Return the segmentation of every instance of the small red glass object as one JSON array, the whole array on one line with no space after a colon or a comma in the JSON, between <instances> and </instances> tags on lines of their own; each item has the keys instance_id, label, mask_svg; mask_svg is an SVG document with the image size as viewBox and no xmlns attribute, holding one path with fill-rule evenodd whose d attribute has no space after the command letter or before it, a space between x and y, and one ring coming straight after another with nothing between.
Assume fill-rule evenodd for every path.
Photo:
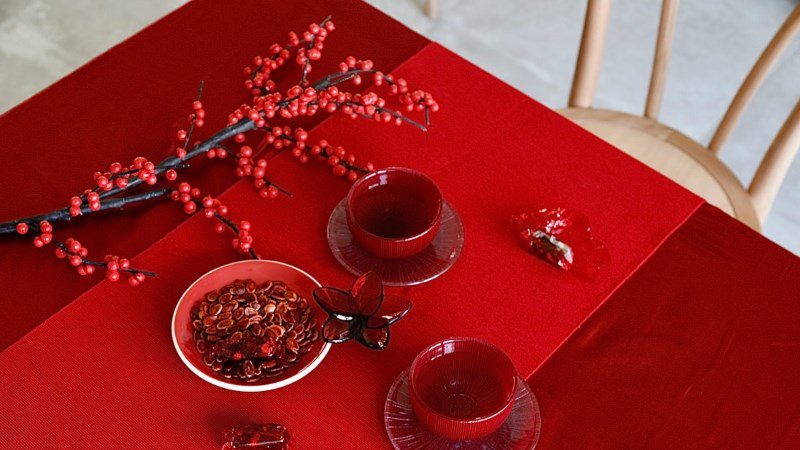
<instances>
[{"instance_id":1,"label":"small red glass object","mask_svg":"<svg viewBox=\"0 0 800 450\"><path fill-rule=\"evenodd\" d=\"M356 242L369 252L384 258L404 258L418 253L429 246L438 233L441 221L442 207L442 194L435 182L424 174L407 168L391 167L364 176L351 187L346 200L346 214L348 226Z\"/></svg>"},{"instance_id":2,"label":"small red glass object","mask_svg":"<svg viewBox=\"0 0 800 450\"><path fill-rule=\"evenodd\" d=\"M347 291L333 287L319 287L312 292L317 303L329 316L322 328L322 339L328 343L343 343L355 338L359 343L371 349L382 350L388 346L390 339L389 327L407 314L412 306L411 301L403 297L384 293L380 277L374 272L367 272L355 280Z\"/></svg>"},{"instance_id":3,"label":"small red glass object","mask_svg":"<svg viewBox=\"0 0 800 450\"><path fill-rule=\"evenodd\" d=\"M224 443L221 450L245 449L260 450L285 450L289 448L290 435L287 430L283 425L272 423L266 424L251 424L226 430L223 434Z\"/></svg>"},{"instance_id":4,"label":"small red glass object","mask_svg":"<svg viewBox=\"0 0 800 450\"><path fill-rule=\"evenodd\" d=\"M487 342L472 338L450 338L436 343L423 350L415 359L410 368L410 380L409 393L413 410L419 420L432 432L451 440L463 440L481 438L498 429L511 413L518 376L514 364L502 350Z\"/></svg>"},{"instance_id":5,"label":"small red glass object","mask_svg":"<svg viewBox=\"0 0 800 450\"><path fill-rule=\"evenodd\" d=\"M603 243L592 235L588 217L578 211L562 208L550 209L544 208L534 211L521 213L513 216L512 221L521 241L528 251L555 266L571 272L578 278L594 282L601 268L609 266L611 261L610 253Z\"/></svg>"}]
</instances>

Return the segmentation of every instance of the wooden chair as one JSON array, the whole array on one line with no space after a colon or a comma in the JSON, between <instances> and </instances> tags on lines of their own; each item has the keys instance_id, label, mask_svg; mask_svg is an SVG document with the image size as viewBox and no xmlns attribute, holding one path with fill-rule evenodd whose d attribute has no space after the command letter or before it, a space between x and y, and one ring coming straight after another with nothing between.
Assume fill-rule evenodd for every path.
<instances>
[{"instance_id":1,"label":"wooden chair","mask_svg":"<svg viewBox=\"0 0 800 450\"><path fill-rule=\"evenodd\" d=\"M800 100L795 106L768 149L747 189L717 157L749 102L778 58L800 28L800 4L796 7L777 32L749 73L733 99L715 133L707 147L657 121L666 77L671 42L677 13L678 0L663 0L655 52L644 116L639 116L611 110L595 109L591 107L600 68L611 0L589 0L579 52L568 107L559 112L566 117L694 192L756 230L761 228L790 165L800 146Z\"/></svg>"},{"instance_id":2,"label":"wooden chair","mask_svg":"<svg viewBox=\"0 0 800 450\"><path fill-rule=\"evenodd\" d=\"M434 19L438 18L440 9L438 0L425 0L425 13L429 18Z\"/></svg>"}]
</instances>

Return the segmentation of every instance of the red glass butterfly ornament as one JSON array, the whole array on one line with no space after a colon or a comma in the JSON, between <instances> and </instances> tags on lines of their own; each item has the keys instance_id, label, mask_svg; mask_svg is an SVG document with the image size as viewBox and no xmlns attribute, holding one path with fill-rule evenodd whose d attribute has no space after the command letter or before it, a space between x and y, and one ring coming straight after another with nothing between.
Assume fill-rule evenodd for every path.
<instances>
[{"instance_id":1,"label":"red glass butterfly ornament","mask_svg":"<svg viewBox=\"0 0 800 450\"><path fill-rule=\"evenodd\" d=\"M409 312L412 306L411 301L403 297L383 292L383 284L379 276L374 272L370 271L357 278L347 291L333 287L320 287L313 290L313 296L316 301L329 315L322 329L323 341L331 343L343 343L354 338L363 345L372 349L383 350L388 346L390 338L389 326L398 321Z\"/></svg>"},{"instance_id":2,"label":"red glass butterfly ornament","mask_svg":"<svg viewBox=\"0 0 800 450\"><path fill-rule=\"evenodd\" d=\"M569 271L578 278L587 281L594 281L602 268L610 265L611 261L610 253L601 241L592 235L588 217L577 211L563 208L543 209L525 212L512 216L512 222L522 243L529 252L557 267Z\"/></svg>"}]
</instances>

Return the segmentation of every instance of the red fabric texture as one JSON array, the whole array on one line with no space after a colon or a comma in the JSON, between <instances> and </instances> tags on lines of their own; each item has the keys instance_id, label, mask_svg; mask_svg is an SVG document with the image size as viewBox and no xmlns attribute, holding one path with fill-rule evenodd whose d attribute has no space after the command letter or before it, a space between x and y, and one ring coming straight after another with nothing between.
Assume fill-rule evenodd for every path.
<instances>
[{"instance_id":1,"label":"red fabric texture","mask_svg":"<svg viewBox=\"0 0 800 450\"><path fill-rule=\"evenodd\" d=\"M184 127L200 81L205 80L204 103L208 114L204 134L225 126L229 112L248 99L242 68L275 42L286 43L289 30L302 31L310 24L333 14L337 29L326 42L324 59L315 64L312 76L330 73L348 54L373 59L378 67L389 72L424 46L428 41L365 3L346 0L316 0L269 2L245 0L234 3L207 1L194 1L162 19L0 117L2 181L0 185L0 222L68 206L69 198L92 185L92 172L105 169L116 160L129 165L136 155L159 160L173 149L175 131ZM79 277L71 266L55 261L52 248L37 250L29 240L4 236L0 253L0 282L8 299L0 310L0 351L7 346L101 280L97 277ZM55 224L58 238L75 237L85 244L97 259L109 252L132 258L187 218L177 206L164 203L148 209L77 220L73 225ZM192 161L192 166L204 165L191 176L203 190L217 194L237 181L229 164ZM294 80L295 70L276 72L276 80ZM323 118L322 113L306 123L311 127ZM31 289L35 289L35 301L18 301L31 296Z\"/></svg>"},{"instance_id":2,"label":"red fabric texture","mask_svg":"<svg viewBox=\"0 0 800 450\"><path fill-rule=\"evenodd\" d=\"M217 446L222 429L250 421L277 421L291 428L298 448L374 448L388 445L382 418L384 399L391 383L423 347L446 336L463 335L488 339L507 350L522 374L529 374L703 202L698 198L435 43L428 45L394 72L434 94L442 106L427 137L411 126L398 127L334 116L314 128L311 137L347 147L380 166L405 165L432 175L465 224L466 244L458 263L439 279L417 287L387 290L413 299L414 310L392 328L392 341L387 351L373 352L353 343L335 346L319 367L299 382L276 391L257 394L230 393L203 382L182 365L172 346L168 327L175 303L186 286L209 269L236 258L226 238L214 234L207 219L193 216L140 254L134 263L159 272L159 278L132 289L102 281L0 355L0 396L4 397L5 443L12 446L58 443L67 446L99 447L107 444L145 448ZM246 183L237 183L221 196L237 215L252 221L256 248L264 257L298 265L325 284L346 287L353 278L340 267L328 250L324 230L331 211L347 192L348 184L329 175L327 167L301 166L286 154L270 162L275 181L293 191L296 196L265 202ZM509 224L510 214L541 204L574 208L590 216L595 234L609 247L614 262L594 283L585 283L535 258L520 247Z\"/></svg>"},{"instance_id":3,"label":"red fabric texture","mask_svg":"<svg viewBox=\"0 0 800 450\"><path fill-rule=\"evenodd\" d=\"M800 260L712 206L704 205L628 280L528 380L540 402L543 419L541 448L800 448L800 387L797 376L800 364Z\"/></svg>"}]
</instances>

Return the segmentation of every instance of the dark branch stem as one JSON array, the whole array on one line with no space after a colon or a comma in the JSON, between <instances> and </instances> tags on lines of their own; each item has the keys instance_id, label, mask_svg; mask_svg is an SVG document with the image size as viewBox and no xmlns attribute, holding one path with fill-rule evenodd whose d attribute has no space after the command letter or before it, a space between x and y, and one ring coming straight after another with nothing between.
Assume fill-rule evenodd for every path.
<instances>
[{"instance_id":1,"label":"dark branch stem","mask_svg":"<svg viewBox=\"0 0 800 450\"><path fill-rule=\"evenodd\" d=\"M100 209L92 211L88 205L82 205L81 210L83 215L86 215L108 210L121 210L126 206L136 203L166 196L172 190L168 189L161 189L134 195L112 199L102 203ZM5 222L0 224L0 235L14 233L16 233L16 224L23 222L32 227L37 227L40 222L45 220L51 222L70 221L72 218L69 212L69 208L65 208L51 212L32 217Z\"/></svg>"},{"instance_id":2,"label":"dark branch stem","mask_svg":"<svg viewBox=\"0 0 800 450\"><path fill-rule=\"evenodd\" d=\"M156 165L155 174L159 175L171 169L183 168L188 166L187 162L215 148L222 146L222 143L241 133L246 133L257 128L254 121L248 118L243 119L222 129L207 139L199 143L189 151L183 159L173 156L169 156ZM32 224L37 224L42 220L47 220L53 222L70 220L69 207L31 217L13 220L0 224L0 235L14 233L16 225L21 222ZM109 209L118 209L135 201L140 201L158 197L165 195L170 190L159 190L113 200L108 200L101 202L101 208L97 211L92 211L86 204L81 207L82 215L87 215L92 213ZM316 91L343 83L362 73L374 73L378 70L352 69L348 71L330 74L316 82L313 87ZM132 177L124 188L116 187L98 194L101 200L109 199L138 186L145 182L137 177ZM276 110L287 106L300 96L285 99L278 103ZM391 85L395 82L385 75L385 81ZM412 121L417 126L424 130L424 126ZM364 168L352 167L359 171ZM277 186L283 193L288 192ZM202 93L202 84L198 96Z\"/></svg>"}]
</instances>

